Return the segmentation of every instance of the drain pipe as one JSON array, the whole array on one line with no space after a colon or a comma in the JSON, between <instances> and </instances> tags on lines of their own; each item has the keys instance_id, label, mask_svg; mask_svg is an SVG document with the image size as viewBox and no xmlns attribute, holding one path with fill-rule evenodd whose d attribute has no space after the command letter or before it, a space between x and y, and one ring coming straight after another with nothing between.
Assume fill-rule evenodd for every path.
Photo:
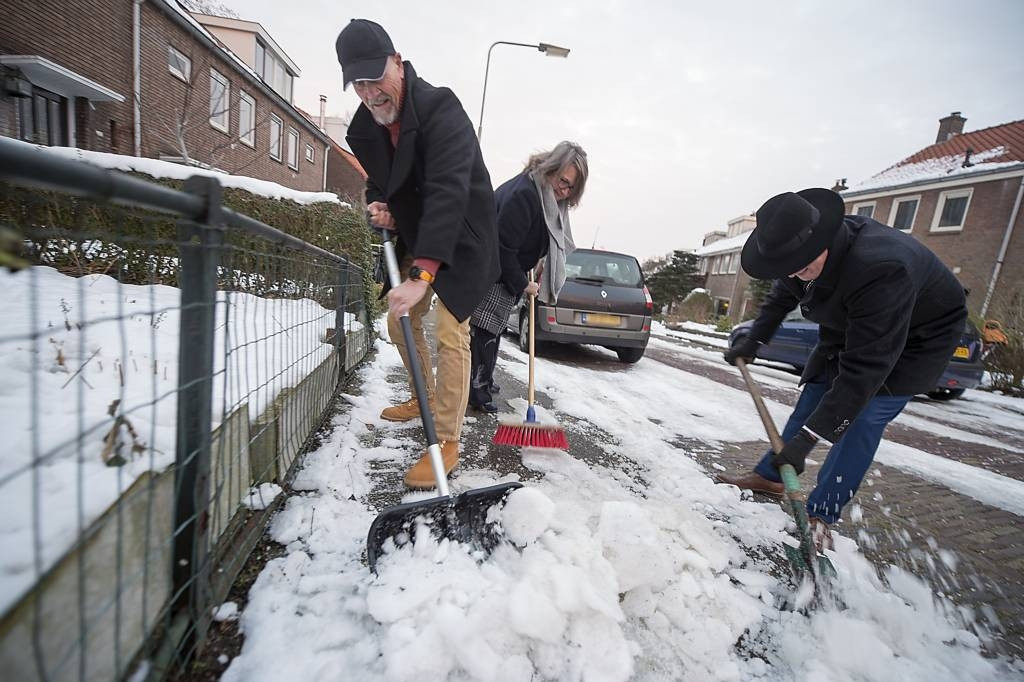
<instances>
[{"instance_id":1,"label":"drain pipe","mask_svg":"<svg viewBox=\"0 0 1024 682\"><path fill-rule=\"evenodd\" d=\"M998 255L996 260L985 298L980 311L980 316L984 318L991 300L1002 266L1015 225L1024 192L1024 176L1022 176L1020 184L1016 198Z\"/></svg>"},{"instance_id":2,"label":"drain pipe","mask_svg":"<svg viewBox=\"0 0 1024 682\"><path fill-rule=\"evenodd\" d=\"M133 128L134 136L134 153L135 157L141 157L141 4L143 0L133 0L133 92L134 114Z\"/></svg>"}]
</instances>

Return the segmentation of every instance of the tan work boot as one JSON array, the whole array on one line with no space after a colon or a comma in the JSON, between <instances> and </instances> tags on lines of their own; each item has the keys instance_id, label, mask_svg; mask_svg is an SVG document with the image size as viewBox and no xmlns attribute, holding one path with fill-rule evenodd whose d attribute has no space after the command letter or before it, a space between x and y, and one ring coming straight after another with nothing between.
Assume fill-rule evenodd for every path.
<instances>
[{"instance_id":1,"label":"tan work boot","mask_svg":"<svg viewBox=\"0 0 1024 682\"><path fill-rule=\"evenodd\" d=\"M749 473L735 474L717 473L714 479L716 483L720 483L737 486L741 489L746 489L775 497L782 497L784 494L784 484L772 481L761 476L755 472L747 472Z\"/></svg>"},{"instance_id":2,"label":"tan work boot","mask_svg":"<svg viewBox=\"0 0 1024 682\"><path fill-rule=\"evenodd\" d=\"M384 409L380 415L384 420L399 422L406 422L420 417L419 404L418 400L414 397L407 401ZM428 401L429 410L433 411L434 406L432 402Z\"/></svg>"},{"instance_id":3,"label":"tan work boot","mask_svg":"<svg viewBox=\"0 0 1024 682\"><path fill-rule=\"evenodd\" d=\"M405 476L404 482L407 487L415 489L430 489L436 487L436 481L430 459L429 452L425 451L421 457L410 469ZM442 441L440 445L445 474L449 474L456 466L459 460L459 441Z\"/></svg>"}]
</instances>

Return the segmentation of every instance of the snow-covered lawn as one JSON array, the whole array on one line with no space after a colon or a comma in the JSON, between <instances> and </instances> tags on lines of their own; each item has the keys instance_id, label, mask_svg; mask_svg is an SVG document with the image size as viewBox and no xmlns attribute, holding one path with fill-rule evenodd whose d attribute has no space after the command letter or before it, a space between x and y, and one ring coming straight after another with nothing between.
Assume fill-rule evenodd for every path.
<instances>
[{"instance_id":1,"label":"snow-covered lawn","mask_svg":"<svg viewBox=\"0 0 1024 682\"><path fill-rule=\"evenodd\" d=\"M457 544L426 542L381 558L375 577L362 562L366 531L377 512L364 501L372 487L371 466L404 470L421 449L406 426L383 422L378 412L405 390L386 381L401 364L395 347L378 341L376 359L361 370L362 390L318 451L308 454L294 482L297 491L271 525L270 536L287 547L287 556L270 562L256 581L240 619L245 645L224 675L225 680L330 679L344 676L364 680L749 680L994 680L1024 673L1020 665L983 657L978 650L985 629L904 570L889 568L885 586L851 539L839 537L832 558L838 569L837 607L804 612L781 606L802 599L787 586L766 554L777 555L791 521L779 507L755 503L732 487L717 486L677 442L699 441L712 448L763 437L746 393L655 362L644 361L615 373L539 360L537 379L557 411L598 426L614 440L603 445L623 466L589 465L561 451L523 450L522 463L543 476L512 495L501 516L511 543L480 563ZM453 493L503 481L494 471L457 469L452 479ZM508 344L500 366L521 380L527 375L522 356ZM774 402L769 408L779 421L789 410ZM363 447L372 434L385 436L376 447ZM512 399L509 409L522 413L521 399Z\"/></svg>"},{"instance_id":2,"label":"snow-covered lawn","mask_svg":"<svg viewBox=\"0 0 1024 682\"><path fill-rule=\"evenodd\" d=\"M0 333L0 411L5 439L0 461L0 612L4 611L30 584L71 546L79 533L116 500L144 470L162 470L174 461L180 292L173 287L124 285L105 275L70 278L49 267L34 267L15 273L0 268L0 289L5 297ZM284 387L294 386L332 352L332 346L321 342L326 328L335 326L334 312L311 300L265 299L246 294L220 292L216 308L213 401L213 425L246 403L251 417L262 413ZM127 461L123 466L108 466L103 462L115 454ZM355 320L347 319L346 329L354 329Z\"/></svg>"}]
</instances>

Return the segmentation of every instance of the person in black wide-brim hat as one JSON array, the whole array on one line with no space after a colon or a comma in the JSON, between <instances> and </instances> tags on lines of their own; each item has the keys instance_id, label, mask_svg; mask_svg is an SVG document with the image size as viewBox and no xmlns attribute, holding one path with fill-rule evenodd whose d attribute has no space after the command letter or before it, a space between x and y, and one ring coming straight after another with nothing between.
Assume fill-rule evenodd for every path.
<instances>
[{"instance_id":1,"label":"person in black wide-brim hat","mask_svg":"<svg viewBox=\"0 0 1024 682\"><path fill-rule=\"evenodd\" d=\"M776 496L784 493L777 467L789 462L801 474L807 456L821 440L831 445L806 504L819 550L833 546L830 525L840 519L842 509L854 496L873 459L884 430L914 394L934 389L959 340L967 314L963 287L948 268L931 251L910 236L867 217L844 215L844 199L830 190L815 188L772 196L756 213L757 224L742 249L741 266L753 278L775 280L750 330L724 354L732 365L739 357L754 359L760 346L768 342L787 314L799 305L804 317L819 324L819 340L801 376L802 393L783 431L784 448L777 455L769 450L751 472L735 475L719 474L716 481Z\"/></svg>"}]
</instances>

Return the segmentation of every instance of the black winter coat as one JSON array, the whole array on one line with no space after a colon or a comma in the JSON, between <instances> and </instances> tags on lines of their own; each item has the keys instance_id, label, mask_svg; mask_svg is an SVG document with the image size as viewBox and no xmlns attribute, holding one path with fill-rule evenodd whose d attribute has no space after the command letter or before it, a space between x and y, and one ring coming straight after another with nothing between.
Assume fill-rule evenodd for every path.
<instances>
[{"instance_id":1,"label":"black winter coat","mask_svg":"<svg viewBox=\"0 0 1024 682\"><path fill-rule=\"evenodd\" d=\"M498 214L499 249L501 266L500 281L512 296L519 297L528 284L526 274L549 250L550 239L539 196L534 182L526 171L500 185L495 191L495 198Z\"/></svg>"},{"instance_id":2,"label":"black winter coat","mask_svg":"<svg viewBox=\"0 0 1024 682\"><path fill-rule=\"evenodd\" d=\"M392 147L388 130L375 122L364 104L357 108L346 139L367 174L366 202L385 201L397 225L399 262L407 254L442 262L432 289L460 322L468 318L499 274L496 214L492 186L471 121L451 89L435 87L416 75L411 63L406 60L404 94L397 147Z\"/></svg>"},{"instance_id":3,"label":"black winter coat","mask_svg":"<svg viewBox=\"0 0 1024 682\"><path fill-rule=\"evenodd\" d=\"M821 276L808 284L794 278L776 279L750 332L751 339L768 342L787 313L799 305L805 318L819 323L819 342L805 368L801 381L831 381L831 386L805 425L815 433L834 443L875 394L912 395L934 389L964 330L967 313L963 287L949 269L928 249L911 236L863 216L846 216L831 247Z\"/></svg>"}]
</instances>

